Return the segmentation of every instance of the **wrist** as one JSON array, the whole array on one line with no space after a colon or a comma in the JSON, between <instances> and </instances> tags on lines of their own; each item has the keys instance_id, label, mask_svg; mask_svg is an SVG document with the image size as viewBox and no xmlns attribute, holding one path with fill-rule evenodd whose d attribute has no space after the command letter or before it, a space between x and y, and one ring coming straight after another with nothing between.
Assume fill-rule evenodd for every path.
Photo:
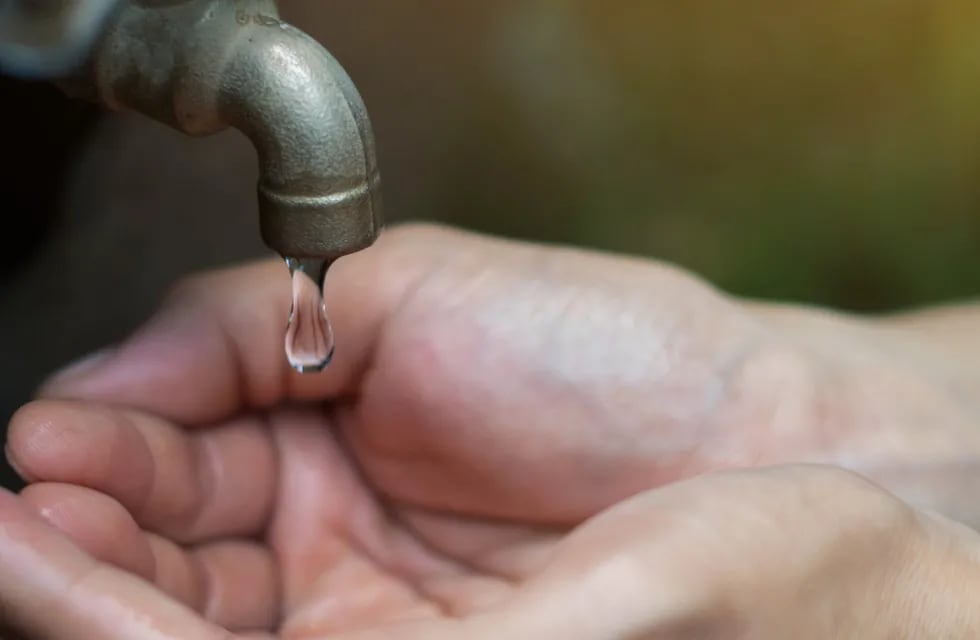
<instances>
[{"instance_id":1,"label":"wrist","mask_svg":"<svg viewBox=\"0 0 980 640\"><path fill-rule=\"evenodd\" d=\"M758 353L747 358L745 367L756 379L743 397L757 398L754 414L770 421L768 432L791 435L808 462L823 462L852 469L878 482L912 505L937 511L980 529L980 430L980 405L971 391L973 371L940 347L891 323L800 307L759 305L752 308L765 325L770 338ZM781 361L787 371L774 375L758 376L761 361Z\"/></svg>"},{"instance_id":2,"label":"wrist","mask_svg":"<svg viewBox=\"0 0 980 640\"><path fill-rule=\"evenodd\" d=\"M941 513L980 529L980 500L976 498L980 473L980 410L963 386L964 378L958 375L956 360L932 350L924 343L900 335L871 323L862 324L843 336L837 354L820 354L824 369L819 393L825 408L823 432L833 434L832 462L851 468L881 484L913 506Z\"/></svg>"}]
</instances>

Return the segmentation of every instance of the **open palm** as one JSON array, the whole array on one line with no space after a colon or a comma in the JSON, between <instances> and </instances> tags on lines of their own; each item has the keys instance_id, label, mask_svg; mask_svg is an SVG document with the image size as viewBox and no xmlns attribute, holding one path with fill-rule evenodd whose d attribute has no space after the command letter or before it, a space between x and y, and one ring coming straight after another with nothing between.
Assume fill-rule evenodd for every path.
<instances>
[{"instance_id":1,"label":"open palm","mask_svg":"<svg viewBox=\"0 0 980 640\"><path fill-rule=\"evenodd\" d=\"M761 317L676 270L644 262L491 241L438 229L390 233L376 248L339 262L326 287L338 345L335 361L322 376L301 376L288 369L280 349L290 291L284 266L271 262L200 277L177 289L156 319L112 353L58 377L44 389L43 399L20 412L11 426L9 456L32 483L24 498L95 556L147 579L222 627L299 638L417 624L416 620L456 619L495 606L547 566L564 535L591 517L639 491L719 468L796 460L831 461L840 442L828 442L818 427L816 408L795 399L788 414L783 399L808 398L810 381Z\"/></svg>"}]
</instances>

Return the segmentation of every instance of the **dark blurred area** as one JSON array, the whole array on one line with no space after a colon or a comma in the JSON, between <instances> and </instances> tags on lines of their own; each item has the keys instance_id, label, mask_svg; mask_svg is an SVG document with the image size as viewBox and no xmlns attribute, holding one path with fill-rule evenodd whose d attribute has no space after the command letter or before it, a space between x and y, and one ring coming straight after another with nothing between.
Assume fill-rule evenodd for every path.
<instances>
[{"instance_id":1,"label":"dark blurred area","mask_svg":"<svg viewBox=\"0 0 980 640\"><path fill-rule=\"evenodd\" d=\"M502 0L494 3L380 0L353 3L282 0L284 16L322 41L350 72L367 104L376 130L388 221L433 220L505 235L637 254L678 263L736 294L801 301L868 313L973 296L980 287L980 5L973 0L676 2L641 0ZM45 375L68 361L122 337L150 313L164 289L184 273L268 254L257 236L254 151L237 132L191 140L138 116L107 113L65 98L49 86L3 80L0 84L3 143L0 204L7 217L0 243L0 414L3 424Z\"/></svg>"}]
</instances>

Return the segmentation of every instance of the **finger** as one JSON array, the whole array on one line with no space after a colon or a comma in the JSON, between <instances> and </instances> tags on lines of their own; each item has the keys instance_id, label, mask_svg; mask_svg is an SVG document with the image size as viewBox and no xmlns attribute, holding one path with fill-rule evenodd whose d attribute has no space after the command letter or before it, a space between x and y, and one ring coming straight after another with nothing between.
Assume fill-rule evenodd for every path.
<instances>
[{"instance_id":1,"label":"finger","mask_svg":"<svg viewBox=\"0 0 980 640\"><path fill-rule=\"evenodd\" d=\"M161 590L223 627L235 630L271 629L276 623L279 613L278 575L275 563L268 551L253 543L234 541L212 544L187 551L164 538L142 532L122 506L114 500L90 489L69 485L44 483L29 485L22 494L23 501L34 507L45 520L70 536L76 544L95 558L155 583Z\"/></svg>"},{"instance_id":2,"label":"finger","mask_svg":"<svg viewBox=\"0 0 980 640\"><path fill-rule=\"evenodd\" d=\"M151 585L134 575L96 560L43 520L24 502L6 491L0 491L0 608L6 629L27 638L71 638L75 640L165 640L175 638L186 640L227 640L227 632L201 618L188 608L166 596Z\"/></svg>"},{"instance_id":3,"label":"finger","mask_svg":"<svg viewBox=\"0 0 980 640\"><path fill-rule=\"evenodd\" d=\"M25 503L33 507L42 518L58 529L68 534L79 547L99 560L113 565L147 580L153 580L156 571L154 554L146 537L123 506L108 496L89 489L72 485L53 483L31 484L22 491L21 496Z\"/></svg>"},{"instance_id":4,"label":"finger","mask_svg":"<svg viewBox=\"0 0 980 640\"><path fill-rule=\"evenodd\" d=\"M219 428L187 432L164 420L135 412L70 401L38 401L21 409L11 420L8 435L7 454L13 465L34 481L69 483L88 487L116 499L143 528L184 543L194 543L221 537L258 535L264 529L271 513L276 487L276 457L267 428L260 418L241 418Z\"/></svg>"},{"instance_id":5,"label":"finger","mask_svg":"<svg viewBox=\"0 0 980 640\"><path fill-rule=\"evenodd\" d=\"M325 292L337 346L334 359L324 375L302 375L294 372L285 360L283 342L290 305L291 289L285 264L277 260L205 274L176 289L153 319L120 346L49 379L41 391L42 396L101 400L136 407L183 422L196 424L219 420L244 406L268 407L287 397L306 400L327 397L352 390L367 364L380 331L399 300L432 260L432 248L453 243L452 233L430 231L425 233L387 232L374 247L339 260L329 274Z\"/></svg>"},{"instance_id":6,"label":"finger","mask_svg":"<svg viewBox=\"0 0 980 640\"><path fill-rule=\"evenodd\" d=\"M279 573L275 561L268 549L255 543L243 541L228 541L208 544L188 551L161 537L150 535L150 541L156 564L155 582L164 591L201 614L205 618L225 628L238 631L273 630L280 617Z\"/></svg>"}]
</instances>

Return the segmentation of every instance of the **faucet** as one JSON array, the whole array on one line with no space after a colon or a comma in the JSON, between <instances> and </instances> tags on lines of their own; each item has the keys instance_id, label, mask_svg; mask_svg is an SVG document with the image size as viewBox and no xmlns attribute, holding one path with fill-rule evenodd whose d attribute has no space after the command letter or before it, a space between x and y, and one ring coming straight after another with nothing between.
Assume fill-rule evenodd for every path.
<instances>
[{"instance_id":1,"label":"faucet","mask_svg":"<svg viewBox=\"0 0 980 640\"><path fill-rule=\"evenodd\" d=\"M373 132L361 97L341 65L314 39L281 20L275 0L0 0L0 70L50 79L70 95L99 103L111 110L133 110L191 136L207 136L233 126L249 138L256 149L259 165L258 197L261 235L265 244L284 258L332 260L371 246L381 230L381 192Z\"/></svg>"}]
</instances>

